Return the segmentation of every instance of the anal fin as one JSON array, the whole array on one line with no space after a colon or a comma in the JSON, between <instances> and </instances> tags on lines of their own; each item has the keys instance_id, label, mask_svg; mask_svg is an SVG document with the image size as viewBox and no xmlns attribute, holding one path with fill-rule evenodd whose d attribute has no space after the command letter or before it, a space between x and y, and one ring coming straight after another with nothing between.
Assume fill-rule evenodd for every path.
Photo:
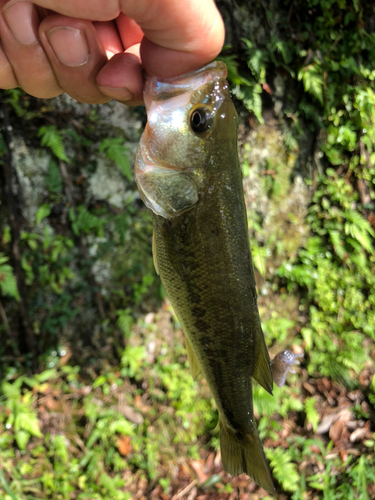
<instances>
[{"instance_id":1,"label":"anal fin","mask_svg":"<svg viewBox=\"0 0 375 500\"><path fill-rule=\"evenodd\" d=\"M260 322L256 328L255 339L255 364L253 373L252 378L258 382L264 389L272 395L273 385L273 379L272 372L271 363L267 348L265 342L263 333Z\"/></svg>"},{"instance_id":2,"label":"anal fin","mask_svg":"<svg viewBox=\"0 0 375 500\"><path fill-rule=\"evenodd\" d=\"M255 283L254 272L251 259L251 255L249 253L249 266L252 284L253 284L253 301L250 306L252 309L254 320L253 326L254 348L254 367L252 377L255 380L268 392L272 395L273 385L273 380L271 363L264 337L259 316L257 301L257 295Z\"/></svg>"}]
</instances>

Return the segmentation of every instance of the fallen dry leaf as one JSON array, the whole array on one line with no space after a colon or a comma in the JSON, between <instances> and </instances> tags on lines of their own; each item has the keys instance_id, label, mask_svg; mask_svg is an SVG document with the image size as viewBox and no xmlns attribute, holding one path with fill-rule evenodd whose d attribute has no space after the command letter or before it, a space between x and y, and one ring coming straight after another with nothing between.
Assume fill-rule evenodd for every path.
<instances>
[{"instance_id":1,"label":"fallen dry leaf","mask_svg":"<svg viewBox=\"0 0 375 500\"><path fill-rule=\"evenodd\" d=\"M48 395L44 398L43 399L43 403L48 409L52 411L56 411L60 409L61 407L60 402L54 399L52 395Z\"/></svg>"},{"instance_id":2,"label":"fallen dry leaf","mask_svg":"<svg viewBox=\"0 0 375 500\"><path fill-rule=\"evenodd\" d=\"M312 453L315 453L321 455L321 451L320 447L316 444L314 444L309 447L309 448Z\"/></svg>"},{"instance_id":3,"label":"fallen dry leaf","mask_svg":"<svg viewBox=\"0 0 375 500\"><path fill-rule=\"evenodd\" d=\"M367 432L368 431L364 428L357 428L357 429L353 431L350 435L349 439L351 443L362 440L365 436Z\"/></svg>"},{"instance_id":4,"label":"fallen dry leaf","mask_svg":"<svg viewBox=\"0 0 375 500\"><path fill-rule=\"evenodd\" d=\"M351 413L349 409L349 404L348 406L333 409L329 409L327 413L323 417L319 425L316 432L318 434L323 434L329 431L334 422L335 422L339 419L344 419L347 424L352 418Z\"/></svg>"},{"instance_id":5,"label":"fallen dry leaf","mask_svg":"<svg viewBox=\"0 0 375 500\"><path fill-rule=\"evenodd\" d=\"M117 439L117 446L119 451L121 455L126 456L132 451L131 441L129 436L125 436L123 435Z\"/></svg>"},{"instance_id":6,"label":"fallen dry leaf","mask_svg":"<svg viewBox=\"0 0 375 500\"><path fill-rule=\"evenodd\" d=\"M209 454L206 461L204 471L205 474L209 474L213 473L214 465L215 454L213 452Z\"/></svg>"},{"instance_id":7,"label":"fallen dry leaf","mask_svg":"<svg viewBox=\"0 0 375 500\"><path fill-rule=\"evenodd\" d=\"M217 472L221 470L222 470L221 452L219 451L218 451L215 458L214 463L215 467L215 471Z\"/></svg>"},{"instance_id":8,"label":"fallen dry leaf","mask_svg":"<svg viewBox=\"0 0 375 500\"><path fill-rule=\"evenodd\" d=\"M132 406L124 405L119 405L119 410L120 412L126 419L135 424L138 425L142 424L144 420L142 415L131 407Z\"/></svg>"},{"instance_id":9,"label":"fallen dry leaf","mask_svg":"<svg viewBox=\"0 0 375 500\"><path fill-rule=\"evenodd\" d=\"M138 393L134 398L134 406L143 413L146 413L150 411L153 407L145 402L143 398Z\"/></svg>"},{"instance_id":10,"label":"fallen dry leaf","mask_svg":"<svg viewBox=\"0 0 375 500\"><path fill-rule=\"evenodd\" d=\"M62 355L60 359L60 365L63 366L67 364L72 355L72 352L69 346L69 345L66 344L61 351Z\"/></svg>"},{"instance_id":11,"label":"fallen dry leaf","mask_svg":"<svg viewBox=\"0 0 375 500\"><path fill-rule=\"evenodd\" d=\"M203 464L199 461L191 461L189 464L191 468L197 477L198 483L202 484L208 479L208 475L203 472Z\"/></svg>"},{"instance_id":12,"label":"fallen dry leaf","mask_svg":"<svg viewBox=\"0 0 375 500\"><path fill-rule=\"evenodd\" d=\"M267 93L272 95L272 90L268 84L267 83L263 83L262 85L263 91L264 89Z\"/></svg>"},{"instance_id":13,"label":"fallen dry leaf","mask_svg":"<svg viewBox=\"0 0 375 500\"><path fill-rule=\"evenodd\" d=\"M372 433L370 427L370 421L367 421L363 427L360 427L354 430L351 434L349 439L351 443L365 439L371 439L372 437Z\"/></svg>"},{"instance_id":14,"label":"fallen dry leaf","mask_svg":"<svg viewBox=\"0 0 375 500\"><path fill-rule=\"evenodd\" d=\"M196 498L198 491L197 487L194 486L188 496L186 500L194 500Z\"/></svg>"},{"instance_id":15,"label":"fallen dry leaf","mask_svg":"<svg viewBox=\"0 0 375 500\"><path fill-rule=\"evenodd\" d=\"M316 392L315 387L311 384L308 382L304 382L303 386L307 392L308 391L310 394L314 395Z\"/></svg>"},{"instance_id":16,"label":"fallen dry leaf","mask_svg":"<svg viewBox=\"0 0 375 500\"><path fill-rule=\"evenodd\" d=\"M333 440L335 444L339 442L344 436L343 435L346 430L347 423L352 419L352 415L351 411L345 408L340 411L337 415L336 418L329 431L329 437Z\"/></svg>"}]
</instances>

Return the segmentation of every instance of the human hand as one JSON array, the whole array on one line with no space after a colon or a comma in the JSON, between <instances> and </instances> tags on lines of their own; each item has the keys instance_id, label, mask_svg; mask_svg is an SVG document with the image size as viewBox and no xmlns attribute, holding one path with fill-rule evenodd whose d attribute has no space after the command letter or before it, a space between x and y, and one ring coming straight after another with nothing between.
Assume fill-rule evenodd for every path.
<instances>
[{"instance_id":1,"label":"human hand","mask_svg":"<svg viewBox=\"0 0 375 500\"><path fill-rule=\"evenodd\" d=\"M31 2L15 0L0 0L0 88L7 89L21 86L28 94L41 98L51 98L65 92L78 101L88 103L102 103L114 99L132 105L142 104L142 66L148 74L160 77L172 77L197 69L212 60L220 51L224 38L224 26L213 0L111 0L35 0Z\"/></svg>"}]
</instances>

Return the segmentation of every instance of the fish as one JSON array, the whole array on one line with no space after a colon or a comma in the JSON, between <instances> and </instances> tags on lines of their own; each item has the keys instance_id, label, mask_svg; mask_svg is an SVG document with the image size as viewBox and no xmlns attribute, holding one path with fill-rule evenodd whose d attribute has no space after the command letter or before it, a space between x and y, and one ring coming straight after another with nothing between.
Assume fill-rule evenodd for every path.
<instances>
[{"instance_id":1,"label":"fish","mask_svg":"<svg viewBox=\"0 0 375 500\"><path fill-rule=\"evenodd\" d=\"M274 494L275 489L254 419L252 397L253 379L272 395L273 383L271 363L261 326L257 304L257 296L249 241L247 217L241 171L237 149L238 116L226 80L227 69L223 62L215 61L194 72L170 79L147 77L144 90L147 122L136 153L135 176L140 196L153 213L153 255L155 267L185 335L189 363L194 378L205 377L217 406L219 415L221 456L224 470L234 476L245 473L269 493Z\"/></svg>"}]
</instances>

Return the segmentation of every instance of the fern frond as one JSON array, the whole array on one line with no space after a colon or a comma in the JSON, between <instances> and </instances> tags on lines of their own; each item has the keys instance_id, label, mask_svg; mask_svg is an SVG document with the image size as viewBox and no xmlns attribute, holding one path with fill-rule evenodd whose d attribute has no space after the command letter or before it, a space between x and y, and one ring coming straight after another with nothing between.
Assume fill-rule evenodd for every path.
<instances>
[{"instance_id":1,"label":"fern frond","mask_svg":"<svg viewBox=\"0 0 375 500\"><path fill-rule=\"evenodd\" d=\"M104 139L101 143L99 150L101 152L105 152L108 159L113 160L123 174L128 180L132 180L132 175L130 162L127 154L129 149L125 146L123 138L116 137L114 138Z\"/></svg>"},{"instance_id":2,"label":"fern frond","mask_svg":"<svg viewBox=\"0 0 375 500\"><path fill-rule=\"evenodd\" d=\"M66 162L70 163L69 159L66 155L61 132L53 125L39 127L38 137L41 137L41 145L50 148L52 152L57 158Z\"/></svg>"},{"instance_id":3,"label":"fern frond","mask_svg":"<svg viewBox=\"0 0 375 500\"><path fill-rule=\"evenodd\" d=\"M298 490L300 478L296 468L296 464L292 462L292 457L289 450L284 450L280 447L275 449L265 449L265 454L268 459L275 478L280 482L285 491L294 492Z\"/></svg>"},{"instance_id":4,"label":"fern frond","mask_svg":"<svg viewBox=\"0 0 375 500\"><path fill-rule=\"evenodd\" d=\"M311 424L314 431L315 432L318 426L320 418L318 413L315 407L316 401L315 397L310 397L305 400L305 406L306 418Z\"/></svg>"}]
</instances>

